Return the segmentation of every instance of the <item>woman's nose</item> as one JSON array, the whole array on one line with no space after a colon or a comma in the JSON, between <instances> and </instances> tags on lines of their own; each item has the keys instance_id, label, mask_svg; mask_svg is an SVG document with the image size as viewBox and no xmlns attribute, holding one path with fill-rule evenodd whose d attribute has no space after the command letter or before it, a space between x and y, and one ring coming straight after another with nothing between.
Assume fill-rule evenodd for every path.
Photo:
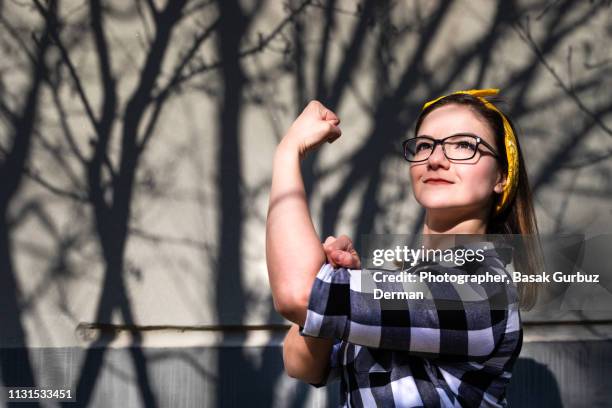
<instances>
[{"instance_id":1,"label":"woman's nose","mask_svg":"<svg viewBox=\"0 0 612 408\"><path fill-rule=\"evenodd\" d=\"M444 167L448 167L450 163L446 157L443 150L443 146L440 144L436 144L433 149L432 153L428 159L428 164L433 167L437 167L439 166Z\"/></svg>"}]
</instances>

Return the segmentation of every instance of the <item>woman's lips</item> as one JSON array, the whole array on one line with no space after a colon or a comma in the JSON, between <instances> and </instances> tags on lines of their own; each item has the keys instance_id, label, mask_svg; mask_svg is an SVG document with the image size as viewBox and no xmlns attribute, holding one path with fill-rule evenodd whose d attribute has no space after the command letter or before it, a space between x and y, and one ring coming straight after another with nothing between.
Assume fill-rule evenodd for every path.
<instances>
[{"instance_id":1,"label":"woman's lips","mask_svg":"<svg viewBox=\"0 0 612 408\"><path fill-rule=\"evenodd\" d=\"M423 182L427 184L440 185L447 185L454 184L451 182L446 180L440 179L428 179Z\"/></svg>"}]
</instances>

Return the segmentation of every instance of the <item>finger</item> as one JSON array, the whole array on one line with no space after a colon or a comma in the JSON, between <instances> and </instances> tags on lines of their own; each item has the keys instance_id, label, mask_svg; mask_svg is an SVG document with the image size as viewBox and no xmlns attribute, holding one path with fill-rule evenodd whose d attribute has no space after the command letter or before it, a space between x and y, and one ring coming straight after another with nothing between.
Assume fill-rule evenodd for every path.
<instances>
[{"instance_id":1,"label":"finger","mask_svg":"<svg viewBox=\"0 0 612 408\"><path fill-rule=\"evenodd\" d=\"M332 237L329 237L325 242L324 245L331 253L335 250L340 250L344 249L342 245L337 238L332 239L334 240L328 239Z\"/></svg>"},{"instance_id":2,"label":"finger","mask_svg":"<svg viewBox=\"0 0 612 408\"><path fill-rule=\"evenodd\" d=\"M335 268L339 267L338 266L332 256L333 249L332 246L333 242L335 242L336 238L332 236L328 236L325 241L323 245L323 248L326 255L327 261L329 263Z\"/></svg>"},{"instance_id":3,"label":"finger","mask_svg":"<svg viewBox=\"0 0 612 408\"><path fill-rule=\"evenodd\" d=\"M348 236L345 235L341 235L334 241L333 246L334 248L339 249L346 251L353 249L353 244L351 240Z\"/></svg>"},{"instance_id":4,"label":"finger","mask_svg":"<svg viewBox=\"0 0 612 408\"><path fill-rule=\"evenodd\" d=\"M357 268L355 269L361 268L361 262L359 257L356 253L352 255L353 261L355 265L353 268Z\"/></svg>"},{"instance_id":5,"label":"finger","mask_svg":"<svg viewBox=\"0 0 612 408\"><path fill-rule=\"evenodd\" d=\"M332 143L340 137L341 136L336 136L334 137L329 139L328 142L329 143L331 144Z\"/></svg>"},{"instance_id":6,"label":"finger","mask_svg":"<svg viewBox=\"0 0 612 408\"><path fill-rule=\"evenodd\" d=\"M332 255L332 259L339 265L346 268L358 268L360 265L360 261L358 258L354 257L348 252L340 250L335 250Z\"/></svg>"},{"instance_id":7,"label":"finger","mask_svg":"<svg viewBox=\"0 0 612 408\"><path fill-rule=\"evenodd\" d=\"M336 238L332 236L329 236L325 241L323 244L323 248L327 255L331 254L331 252L335 249L333 246L334 241L335 243Z\"/></svg>"},{"instance_id":8,"label":"finger","mask_svg":"<svg viewBox=\"0 0 612 408\"><path fill-rule=\"evenodd\" d=\"M340 119L338 117L334 112L324 106L323 104L319 103L319 108L320 118L333 124L336 125L340 123Z\"/></svg>"},{"instance_id":9,"label":"finger","mask_svg":"<svg viewBox=\"0 0 612 408\"><path fill-rule=\"evenodd\" d=\"M342 132L340 128L327 123L327 124L323 131L325 133L325 137L319 143L319 144L323 144L326 140L328 143L332 143L342 135Z\"/></svg>"},{"instance_id":10,"label":"finger","mask_svg":"<svg viewBox=\"0 0 612 408\"><path fill-rule=\"evenodd\" d=\"M342 135L342 131L341 128L327 121L327 125L325 129L326 137L328 141L331 139L336 139Z\"/></svg>"},{"instance_id":11,"label":"finger","mask_svg":"<svg viewBox=\"0 0 612 408\"><path fill-rule=\"evenodd\" d=\"M332 124L336 126L340 123L340 119L338 117L334 112L323 105L320 101L316 100L311 100L307 105L304 111L308 110L311 111L316 112L319 118Z\"/></svg>"},{"instance_id":12,"label":"finger","mask_svg":"<svg viewBox=\"0 0 612 408\"><path fill-rule=\"evenodd\" d=\"M326 252L326 254L327 262L333 266L334 268L338 268L338 265L332 255L331 252Z\"/></svg>"},{"instance_id":13,"label":"finger","mask_svg":"<svg viewBox=\"0 0 612 408\"><path fill-rule=\"evenodd\" d=\"M324 245L329 245L335 241L336 239L336 238L332 236L328 236L324 242Z\"/></svg>"},{"instance_id":14,"label":"finger","mask_svg":"<svg viewBox=\"0 0 612 408\"><path fill-rule=\"evenodd\" d=\"M332 260L342 266L344 266L344 252L341 250L335 249L331 251L330 252L330 256Z\"/></svg>"},{"instance_id":15,"label":"finger","mask_svg":"<svg viewBox=\"0 0 612 408\"><path fill-rule=\"evenodd\" d=\"M344 259L347 257L343 255L343 264L348 267L355 268L361 268L361 262L359 256L357 252L354 248L352 240L348 236L343 234L336 239L333 243L332 247L337 249L346 253L350 259Z\"/></svg>"},{"instance_id":16,"label":"finger","mask_svg":"<svg viewBox=\"0 0 612 408\"><path fill-rule=\"evenodd\" d=\"M344 241L348 242L352 244L352 242L351 238L346 235L347 234L343 234L338 237L338 238L342 240L344 243Z\"/></svg>"},{"instance_id":17,"label":"finger","mask_svg":"<svg viewBox=\"0 0 612 408\"><path fill-rule=\"evenodd\" d=\"M350 254L344 251L340 250L334 250L332 254L332 259L339 264L343 266L348 266L351 261L351 259Z\"/></svg>"}]
</instances>

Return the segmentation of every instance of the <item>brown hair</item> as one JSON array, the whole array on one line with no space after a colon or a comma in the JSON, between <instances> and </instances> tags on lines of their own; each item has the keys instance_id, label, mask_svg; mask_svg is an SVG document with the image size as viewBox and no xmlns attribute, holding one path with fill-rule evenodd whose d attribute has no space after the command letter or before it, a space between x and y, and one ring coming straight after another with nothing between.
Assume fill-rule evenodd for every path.
<instances>
[{"instance_id":1,"label":"brown hair","mask_svg":"<svg viewBox=\"0 0 612 408\"><path fill-rule=\"evenodd\" d=\"M516 270L528 274L542 272L542 255L531 191L516 128L509 117L504 113L516 136L519 163L518 170L518 185L514 196L503 211L495 215L495 199L491 206L489 219L487 225L487 234L519 234L523 236L519 241L522 247L514 253L514 264ZM470 108L486 122L494 133L497 150L500 158L498 161L502 167L502 171L507 174L508 165L504 140L505 136L502 118L499 113L486 107L482 101L476 97L469 94L451 94L432 104L421 112L416 122L415 131L416 136L421 125L426 116L434 110L444 105L455 104L466 106ZM537 301L537 285L533 283L518 283L518 290L521 309L530 310ZM498 99L486 98L497 106Z\"/></svg>"}]
</instances>

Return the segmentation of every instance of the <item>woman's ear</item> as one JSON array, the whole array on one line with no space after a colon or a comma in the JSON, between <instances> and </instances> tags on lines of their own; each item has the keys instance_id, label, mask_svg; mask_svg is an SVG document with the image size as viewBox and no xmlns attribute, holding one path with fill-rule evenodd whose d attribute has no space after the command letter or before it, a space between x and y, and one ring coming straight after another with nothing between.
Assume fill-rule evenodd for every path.
<instances>
[{"instance_id":1,"label":"woman's ear","mask_svg":"<svg viewBox=\"0 0 612 408\"><path fill-rule=\"evenodd\" d=\"M495 186L494 187L494 192L498 194L501 194L507 181L507 175L503 173L499 172L498 175Z\"/></svg>"}]
</instances>

